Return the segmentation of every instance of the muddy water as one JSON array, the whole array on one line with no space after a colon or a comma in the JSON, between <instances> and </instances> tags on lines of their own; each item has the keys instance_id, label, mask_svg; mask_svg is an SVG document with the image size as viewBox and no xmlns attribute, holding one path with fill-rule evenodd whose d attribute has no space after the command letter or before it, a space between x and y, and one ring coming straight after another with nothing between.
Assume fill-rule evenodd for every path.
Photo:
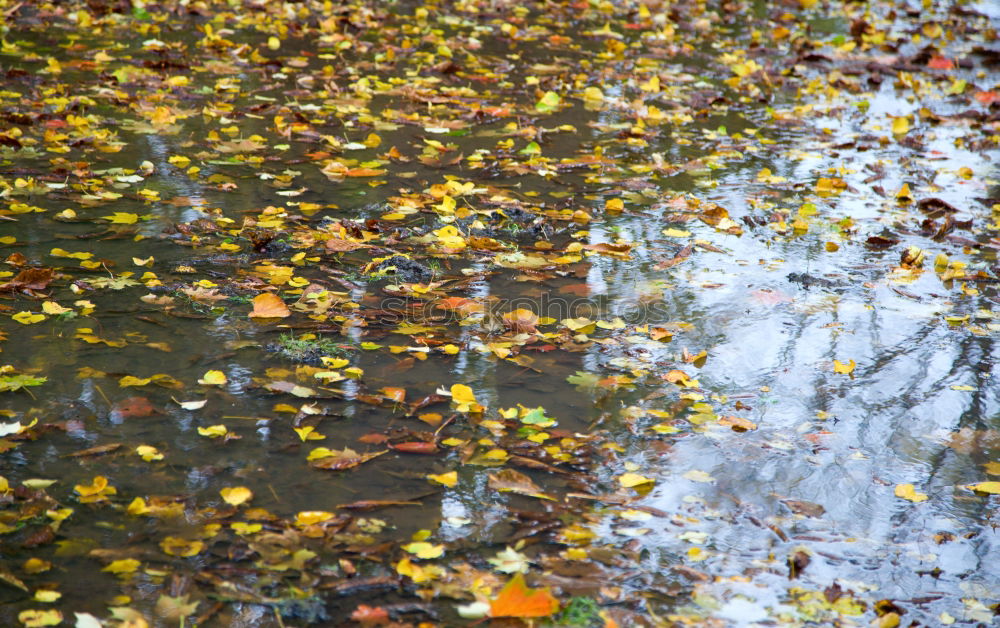
<instances>
[{"instance_id":1,"label":"muddy water","mask_svg":"<svg viewBox=\"0 0 1000 628\"><path fill-rule=\"evenodd\" d=\"M255 104L279 102L308 118L311 100L300 79L323 66L313 63L305 73L276 65L241 67L233 121L193 115L176 134L129 132L127 113L106 105L93 108L126 144L119 153L93 154L90 169L133 168L148 160L156 169L140 186L157 191L162 200L145 203L128 197L77 211L88 219L117 211L149 215L136 231L51 218L75 203L58 189L26 199L48 211L0 223L0 234L17 238L9 250L43 265L62 265L51 249L86 250L119 264L113 271L67 271L73 278L119 275L136 258L153 257L162 288L204 279L223 284L270 257L176 244L162 233L216 209L236 223L267 206L306 202L338 205L311 218L376 219L400 188L421 190L450 176L501 189L533 203L589 209L598 218L586 227L559 222L543 235L559 248L585 227L585 243L635 242L628 260L594 254L538 282L472 255L434 261L439 278L461 278L463 268L481 272L461 296L529 308L557 319L581 316L627 324L580 350L525 351L530 359L518 365L477 350L491 339L478 328L448 324L442 335L463 346L458 355L427 358L360 349L361 341L410 347L413 339L376 324L334 337L350 347L351 365L365 370L361 383L341 383L341 394L314 402L326 440L302 444L274 403L299 401L266 393L254 382L269 368L294 368L294 363L268 348L288 329L247 319L245 303L195 304L172 313L140 301L142 285L84 293L99 306L94 315L25 327L6 319L2 361L49 378L32 393L4 393L3 405L18 421L66 424L1 455L0 468L12 485L29 478L59 479L47 492L62 503L74 503L73 485L107 475L122 496L172 495L201 508L220 505L218 489L241 484L254 490L254 505L283 518L361 500L421 500L422 506L392 506L370 515L388 523L374 538L398 541L423 528L470 553L500 550L511 532L507 507L530 508L533 500L496 494L481 467L456 465L455 453L429 459L392 453L344 474L321 473L306 466L304 457L313 446L366 448L357 439L414 421L397 410L360 403L356 396L388 386L407 388L409 400L464 382L489 409L540 405L568 431L605 434L620 450L594 471L599 484L610 491L621 473L633 468L657 481L638 504L658 514L636 524L611 505L594 516L595 542L636 551L634 591L684 591L680 597L648 595L649 609L744 625L775 618L803 617L790 588L852 590L860 600L906 600L907 618L934 625L942 613L975 619L973 600L997 602L996 500L961 488L988 479L984 464L997 461L1000 397L996 368L997 292L993 281L945 283L930 267L937 252L981 270L996 264L995 231L961 232L985 246L925 238L892 196L904 182L985 225L990 209L973 199L994 195L996 151L976 152L955 145L970 129L957 124L930 127L919 148L879 143L891 116L917 113L921 106L887 80L869 93L804 97L822 113L798 117L792 91L775 90L770 102L731 102L684 124L665 125L641 147L619 139L636 120L629 107L575 105L534 122L549 129L571 124L576 131L547 134L542 154L563 159L604 150L607 168L544 175L393 163L381 187L360 179L329 181L307 155L316 144L292 141L253 167L202 158L200 175L189 177L166 159L203 150L205 134L235 124L242 139L258 134L279 145L268 115L241 115ZM164 576L152 575L124 584L95 571L94 547L154 561L161 536L193 534L200 524L182 519L148 523L122 517L120 510L83 505L61 528L58 543L36 550L4 545L4 560L13 567L38 554L57 564L64 608L101 614L123 588L141 610L154 604ZM717 94L726 75L712 46L700 43L668 60L680 103L697 90ZM431 135L415 125L380 131L383 146L411 147L443 136L465 154L494 147L506 121L469 126L467 134ZM556 56L531 41L519 45L508 80L517 84L535 63L579 64L600 50L600 40L586 40L583 50ZM371 308L384 305L386 280L362 281L366 256L354 252L325 264L356 284L352 298ZM724 207L743 233L731 235L697 220L681 220L668 202L682 194ZM15 39L42 57L72 58L67 30L45 30L26 19ZM168 455L164 463L140 466L132 455L67 457L71 452L115 442L153 445ZM49 157L6 153L3 177L50 172ZM160 373L189 384L185 390L119 388L117 378ZM601 87L607 99L636 92L623 66L609 64ZM236 605L214 620L249 625L272 620L261 607ZM578 372L635 379L621 388L575 386L566 380ZM807 230L775 226L775 210L791 217L807 201L816 205ZM900 252L912 244L929 252L923 272L898 272ZM32 73L9 82L8 90L28 92L40 64L17 56L5 62ZM125 416L114 408L138 395L154 405L150 416ZM241 438L223 444L201 436L196 429L222 423ZM458 467L459 485L435 491L424 476ZM813 192L815 180L841 176L847 191L825 197ZM494 59L514 54L512 46L485 37L479 54ZM192 384L209 369L223 370L229 382L219 389ZM929 498L920 504L896 498L893 487L909 482ZM846 20L816 20L822 39L846 34ZM368 107L414 109L403 97L379 94ZM679 368L698 383L682 390L658 376ZM738 433L716 420L731 414L750 420L757 429ZM532 475L552 494L576 490L558 477ZM74 341L83 326L125 347ZM809 556L808 566L791 582L787 559L799 551ZM690 258L665 270L661 265L693 240L700 243ZM679 566L719 578L691 585L672 569ZM681 168L656 174L647 169L654 152ZM77 37L86 50L115 47L114 38ZM194 32L169 28L159 38L192 45ZM864 246L867 236L889 234L899 241L885 249ZM186 412L170 399L208 399L202 410ZM270 181L293 169L292 198ZM626 212L606 215L605 200L625 196ZM674 330L670 343L650 339L647 326ZM194 72L191 81L210 90L218 75ZM442 224L418 214L406 223L417 230ZM360 142L367 133L329 127L323 130ZM532 103L517 90L509 89L493 100ZM137 39L115 53L149 57ZM18 611L30 607L14 590L3 593ZM761 183L756 176L765 167L786 182ZM32 304L16 295L2 302L19 312ZM834 361L857 363L851 375L834 373ZM705 362L685 363L683 351L708 353ZM947 117L960 109L944 100L933 111ZM54 292L60 303L73 299L65 281ZM325 270L318 264L302 273L322 282ZM452 116L445 105L426 105L439 118ZM363 149L356 156L371 160L382 150ZM195 88L188 108L205 105ZM111 376L79 377L85 367ZM674 428L661 435L651 427L665 422ZM210 559L190 558L192 572ZM735 23L727 36L747 36Z\"/></svg>"}]
</instances>

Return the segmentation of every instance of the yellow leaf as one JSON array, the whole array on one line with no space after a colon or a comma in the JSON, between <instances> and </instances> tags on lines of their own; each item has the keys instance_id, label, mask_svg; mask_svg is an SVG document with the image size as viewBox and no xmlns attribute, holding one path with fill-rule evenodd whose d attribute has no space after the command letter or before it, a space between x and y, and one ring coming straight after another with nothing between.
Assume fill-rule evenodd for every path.
<instances>
[{"instance_id":1,"label":"yellow leaf","mask_svg":"<svg viewBox=\"0 0 1000 628\"><path fill-rule=\"evenodd\" d=\"M687 237L691 236L691 232L689 231L673 228L670 228L662 230L663 235L670 237Z\"/></svg>"},{"instance_id":2,"label":"yellow leaf","mask_svg":"<svg viewBox=\"0 0 1000 628\"><path fill-rule=\"evenodd\" d=\"M697 482L710 483L714 481L714 478L707 472L699 470L692 470L683 474L683 477L689 480Z\"/></svg>"},{"instance_id":3,"label":"yellow leaf","mask_svg":"<svg viewBox=\"0 0 1000 628\"><path fill-rule=\"evenodd\" d=\"M311 426L305 426L301 428L293 428L299 437L301 441L314 440L321 440L327 438L323 435L315 432L315 428Z\"/></svg>"},{"instance_id":4,"label":"yellow leaf","mask_svg":"<svg viewBox=\"0 0 1000 628\"><path fill-rule=\"evenodd\" d=\"M834 372L841 374L851 374L854 370L856 366L856 362L852 359L845 363L835 360L833 361L834 367Z\"/></svg>"},{"instance_id":5,"label":"yellow leaf","mask_svg":"<svg viewBox=\"0 0 1000 628\"><path fill-rule=\"evenodd\" d=\"M63 619L63 615L58 610L26 610L18 613L18 620L27 628L38 628L48 626L55 626L61 623Z\"/></svg>"},{"instance_id":6,"label":"yellow leaf","mask_svg":"<svg viewBox=\"0 0 1000 628\"><path fill-rule=\"evenodd\" d=\"M139 387L148 385L152 380L152 378L140 378L133 376L124 376L119 381L119 387L130 387L134 386Z\"/></svg>"},{"instance_id":7,"label":"yellow leaf","mask_svg":"<svg viewBox=\"0 0 1000 628\"><path fill-rule=\"evenodd\" d=\"M34 595L34 600L38 602L51 603L58 601L63 595L57 591L51 590L37 590Z\"/></svg>"},{"instance_id":8,"label":"yellow leaf","mask_svg":"<svg viewBox=\"0 0 1000 628\"><path fill-rule=\"evenodd\" d=\"M202 427L197 428L199 434L211 438L223 437L229 432L224 424L219 424L202 428Z\"/></svg>"},{"instance_id":9,"label":"yellow leaf","mask_svg":"<svg viewBox=\"0 0 1000 628\"><path fill-rule=\"evenodd\" d=\"M267 46L270 50L275 51L281 48L281 43L280 39L274 36L270 36L267 41Z\"/></svg>"},{"instance_id":10,"label":"yellow leaf","mask_svg":"<svg viewBox=\"0 0 1000 628\"><path fill-rule=\"evenodd\" d=\"M22 311L11 316L12 319L22 324L28 325L40 322L46 319L45 315L28 311Z\"/></svg>"},{"instance_id":11,"label":"yellow leaf","mask_svg":"<svg viewBox=\"0 0 1000 628\"><path fill-rule=\"evenodd\" d=\"M141 445L136 447L135 451L144 461L149 462L158 461L163 459L164 455L158 451L156 447L145 445Z\"/></svg>"},{"instance_id":12,"label":"yellow leaf","mask_svg":"<svg viewBox=\"0 0 1000 628\"><path fill-rule=\"evenodd\" d=\"M421 583L429 581L442 576L442 571L438 568L432 565L426 567L422 567L411 562L410 558L405 558L396 563L396 571L401 575L407 576L415 583Z\"/></svg>"},{"instance_id":13,"label":"yellow leaf","mask_svg":"<svg viewBox=\"0 0 1000 628\"><path fill-rule=\"evenodd\" d=\"M448 487L454 487L457 483L457 471L452 471L441 474L428 474L426 477L430 480Z\"/></svg>"},{"instance_id":14,"label":"yellow leaf","mask_svg":"<svg viewBox=\"0 0 1000 628\"><path fill-rule=\"evenodd\" d=\"M141 563L135 559L122 559L114 561L102 569L103 572L108 572L116 574L131 573L137 570Z\"/></svg>"},{"instance_id":15,"label":"yellow leaf","mask_svg":"<svg viewBox=\"0 0 1000 628\"><path fill-rule=\"evenodd\" d=\"M894 117L892 124L892 131L894 135L904 135L908 132L910 127L908 118L905 116Z\"/></svg>"},{"instance_id":16,"label":"yellow leaf","mask_svg":"<svg viewBox=\"0 0 1000 628\"><path fill-rule=\"evenodd\" d=\"M229 525L233 531L240 535L245 535L254 534L262 530L262 524L256 523L235 522Z\"/></svg>"},{"instance_id":17,"label":"yellow leaf","mask_svg":"<svg viewBox=\"0 0 1000 628\"><path fill-rule=\"evenodd\" d=\"M457 404L459 411L469 411L478 405L473 391L469 386L462 384L453 384L450 390L452 396L453 402Z\"/></svg>"},{"instance_id":18,"label":"yellow leaf","mask_svg":"<svg viewBox=\"0 0 1000 628\"><path fill-rule=\"evenodd\" d=\"M975 484L967 485L966 488L981 493L1000 494L1000 481L988 481Z\"/></svg>"},{"instance_id":19,"label":"yellow leaf","mask_svg":"<svg viewBox=\"0 0 1000 628\"><path fill-rule=\"evenodd\" d=\"M629 488L645 484L653 483L654 480L635 473L628 472L618 477L618 481L622 487Z\"/></svg>"},{"instance_id":20,"label":"yellow leaf","mask_svg":"<svg viewBox=\"0 0 1000 628\"><path fill-rule=\"evenodd\" d=\"M206 545L200 541L189 541L180 537L167 536L160 543L161 550L165 553L172 556L187 557L195 556L203 550Z\"/></svg>"},{"instance_id":21,"label":"yellow leaf","mask_svg":"<svg viewBox=\"0 0 1000 628\"><path fill-rule=\"evenodd\" d=\"M107 477L101 476L95 476L90 485L78 485L74 486L74 490L82 497L87 497L99 495L107 495L116 494L116 489L109 485Z\"/></svg>"},{"instance_id":22,"label":"yellow leaf","mask_svg":"<svg viewBox=\"0 0 1000 628\"><path fill-rule=\"evenodd\" d=\"M135 497L125 511L130 515L137 516L149 513L151 510L144 499L141 497Z\"/></svg>"},{"instance_id":23,"label":"yellow leaf","mask_svg":"<svg viewBox=\"0 0 1000 628\"><path fill-rule=\"evenodd\" d=\"M414 542L403 546L403 549L413 554L418 558L423 559L432 559L440 557L444 554L444 545L436 545L426 542Z\"/></svg>"},{"instance_id":24,"label":"yellow leaf","mask_svg":"<svg viewBox=\"0 0 1000 628\"><path fill-rule=\"evenodd\" d=\"M73 309L64 307L53 301L46 301L42 303L42 311L46 314L55 316L73 311L71 310Z\"/></svg>"},{"instance_id":25,"label":"yellow leaf","mask_svg":"<svg viewBox=\"0 0 1000 628\"><path fill-rule=\"evenodd\" d=\"M139 218L138 214L126 212L115 212L111 215L101 217L107 219L113 224L133 224L137 222Z\"/></svg>"},{"instance_id":26,"label":"yellow leaf","mask_svg":"<svg viewBox=\"0 0 1000 628\"><path fill-rule=\"evenodd\" d=\"M927 500L928 495L916 492L913 484L906 484L900 484L896 486L894 492L896 497L902 498L917 503Z\"/></svg>"},{"instance_id":27,"label":"yellow leaf","mask_svg":"<svg viewBox=\"0 0 1000 628\"><path fill-rule=\"evenodd\" d=\"M198 380L198 383L204 385L223 385L227 383L226 375L222 371L216 370L208 370L201 379Z\"/></svg>"},{"instance_id":28,"label":"yellow leaf","mask_svg":"<svg viewBox=\"0 0 1000 628\"><path fill-rule=\"evenodd\" d=\"M227 487L220 490L220 494L225 502L233 506L238 506L252 499L253 495L252 491L246 487Z\"/></svg>"},{"instance_id":29,"label":"yellow leaf","mask_svg":"<svg viewBox=\"0 0 1000 628\"><path fill-rule=\"evenodd\" d=\"M323 523L336 517L333 513L325 511L302 511L296 514L295 524L300 527L303 527Z\"/></svg>"},{"instance_id":30,"label":"yellow leaf","mask_svg":"<svg viewBox=\"0 0 1000 628\"><path fill-rule=\"evenodd\" d=\"M52 563L38 558L30 558L23 563L22 568L26 573L33 574L42 573L51 569L52 567Z\"/></svg>"}]
</instances>

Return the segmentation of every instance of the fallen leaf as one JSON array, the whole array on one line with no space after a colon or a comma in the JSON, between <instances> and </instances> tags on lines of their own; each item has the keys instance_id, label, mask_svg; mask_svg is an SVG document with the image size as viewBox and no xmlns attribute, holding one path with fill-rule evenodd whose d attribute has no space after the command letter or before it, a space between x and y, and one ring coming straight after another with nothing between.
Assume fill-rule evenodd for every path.
<instances>
[{"instance_id":1,"label":"fallen leaf","mask_svg":"<svg viewBox=\"0 0 1000 628\"><path fill-rule=\"evenodd\" d=\"M253 493L249 488L243 487L225 487L220 490L220 494L225 502L233 506L238 506L247 502L253 497Z\"/></svg>"},{"instance_id":2,"label":"fallen leaf","mask_svg":"<svg viewBox=\"0 0 1000 628\"><path fill-rule=\"evenodd\" d=\"M965 488L979 493L996 494L1000 494L1000 481L987 481L974 484L966 485Z\"/></svg>"},{"instance_id":3,"label":"fallen leaf","mask_svg":"<svg viewBox=\"0 0 1000 628\"><path fill-rule=\"evenodd\" d=\"M271 292L264 292L253 298L253 308L248 317L255 318L284 318L290 316L291 312L283 300L277 295Z\"/></svg>"},{"instance_id":4,"label":"fallen leaf","mask_svg":"<svg viewBox=\"0 0 1000 628\"><path fill-rule=\"evenodd\" d=\"M917 503L927 500L928 495L916 492L913 484L905 483L907 484L902 484L896 485L894 492L896 497L908 500Z\"/></svg>"},{"instance_id":5,"label":"fallen leaf","mask_svg":"<svg viewBox=\"0 0 1000 628\"><path fill-rule=\"evenodd\" d=\"M558 611L560 607L559 601L550 594L549 589L532 589L527 587L522 574L518 572L504 587L499 593L496 598L490 601L490 617L512 617L521 618L544 617L552 615Z\"/></svg>"},{"instance_id":6,"label":"fallen leaf","mask_svg":"<svg viewBox=\"0 0 1000 628\"><path fill-rule=\"evenodd\" d=\"M554 498L541 492L541 490L528 476L512 469L504 469L495 474L488 475L488 486L493 489L502 492L511 492L541 499L554 500Z\"/></svg>"}]
</instances>

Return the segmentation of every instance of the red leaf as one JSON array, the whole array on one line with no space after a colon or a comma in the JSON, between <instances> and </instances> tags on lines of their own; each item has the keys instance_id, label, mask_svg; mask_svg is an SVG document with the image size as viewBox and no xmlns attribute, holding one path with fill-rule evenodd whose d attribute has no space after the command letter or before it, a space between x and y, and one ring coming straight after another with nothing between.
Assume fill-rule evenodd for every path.
<instances>
[{"instance_id":1,"label":"red leaf","mask_svg":"<svg viewBox=\"0 0 1000 628\"><path fill-rule=\"evenodd\" d=\"M988 106L996 102L1000 101L1000 94L993 91L988 91L982 92L983 91L975 93L974 98L980 103Z\"/></svg>"},{"instance_id":2,"label":"red leaf","mask_svg":"<svg viewBox=\"0 0 1000 628\"><path fill-rule=\"evenodd\" d=\"M407 442L388 445L392 449L406 453L421 454L434 454L438 452L438 450L435 443L418 441L416 442Z\"/></svg>"},{"instance_id":3,"label":"red leaf","mask_svg":"<svg viewBox=\"0 0 1000 628\"><path fill-rule=\"evenodd\" d=\"M928 61L927 66L930 69L947 70L953 69L954 63L950 60L946 58L938 56L934 56Z\"/></svg>"},{"instance_id":4,"label":"red leaf","mask_svg":"<svg viewBox=\"0 0 1000 628\"><path fill-rule=\"evenodd\" d=\"M116 403L113 408L113 412L118 416L122 418L139 418L149 416L157 412L147 398L143 397L130 397Z\"/></svg>"}]
</instances>

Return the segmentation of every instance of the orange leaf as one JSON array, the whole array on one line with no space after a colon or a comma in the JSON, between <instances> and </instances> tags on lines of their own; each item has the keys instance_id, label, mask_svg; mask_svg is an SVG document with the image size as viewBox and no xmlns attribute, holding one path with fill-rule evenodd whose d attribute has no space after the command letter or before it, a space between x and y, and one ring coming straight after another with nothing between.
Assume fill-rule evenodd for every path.
<instances>
[{"instance_id":1,"label":"orange leaf","mask_svg":"<svg viewBox=\"0 0 1000 628\"><path fill-rule=\"evenodd\" d=\"M993 91L983 91L975 93L974 98L980 103L988 106L996 102L1000 101L1000 94Z\"/></svg>"},{"instance_id":2,"label":"orange leaf","mask_svg":"<svg viewBox=\"0 0 1000 628\"><path fill-rule=\"evenodd\" d=\"M253 300L253 311L248 315L252 318L282 318L290 316L291 312L281 298L274 293L267 292L257 295Z\"/></svg>"},{"instance_id":3,"label":"orange leaf","mask_svg":"<svg viewBox=\"0 0 1000 628\"><path fill-rule=\"evenodd\" d=\"M526 586L522 573L517 573L505 586L494 600L490 601L490 617L516 617L521 618L550 616L558 611L560 606L558 600L551 595L548 588L542 589L531 589Z\"/></svg>"},{"instance_id":4,"label":"orange leaf","mask_svg":"<svg viewBox=\"0 0 1000 628\"><path fill-rule=\"evenodd\" d=\"M375 176L385 174L386 170L382 169L364 168L354 168L344 171L342 174L349 177L360 177Z\"/></svg>"},{"instance_id":5,"label":"orange leaf","mask_svg":"<svg viewBox=\"0 0 1000 628\"><path fill-rule=\"evenodd\" d=\"M394 402L401 403L405 400L406 392L405 388L391 387L383 387L380 391L386 398Z\"/></svg>"}]
</instances>

